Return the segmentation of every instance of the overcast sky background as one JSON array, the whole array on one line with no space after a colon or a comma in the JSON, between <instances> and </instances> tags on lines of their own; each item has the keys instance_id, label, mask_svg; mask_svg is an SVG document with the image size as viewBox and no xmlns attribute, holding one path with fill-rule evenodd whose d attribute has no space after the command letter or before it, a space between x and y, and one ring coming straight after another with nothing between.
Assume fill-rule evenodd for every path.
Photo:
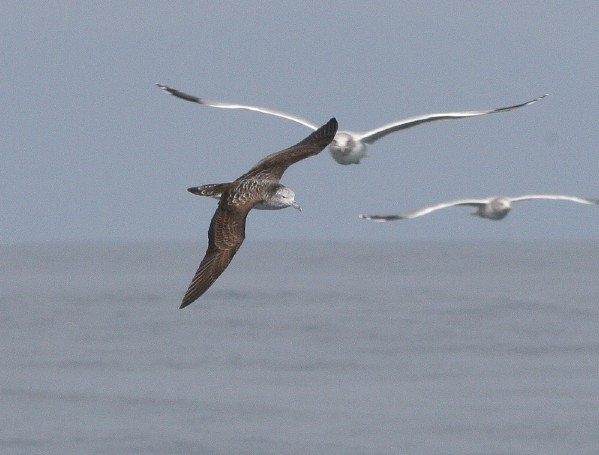
<instances>
[{"instance_id":1,"label":"overcast sky background","mask_svg":"<svg viewBox=\"0 0 599 455\"><path fill-rule=\"evenodd\" d=\"M468 216L469 208L448 209L414 220L381 224L359 220L358 213L385 214L414 209L448 199L548 192L599 198L599 8L596 2L320 2L30 2L4 1L0 19L1 84L0 243L52 241L102 241L179 239L204 241L217 201L190 195L186 187L234 180L267 154L294 144L311 132L302 125L262 114L197 106L164 94L153 85L159 81L198 96L271 107L295 113L321 125L335 115L342 129L366 130L397 119L424 113L494 108L519 103L550 92L543 102L509 113L428 124L390 135L370 147L370 156L358 165L342 166L333 161L327 150L288 169L281 182L293 189L304 211L252 211L247 222L247 238L375 240L599 239L599 207L552 201L521 202L504 221L494 222Z\"/></svg>"}]
</instances>

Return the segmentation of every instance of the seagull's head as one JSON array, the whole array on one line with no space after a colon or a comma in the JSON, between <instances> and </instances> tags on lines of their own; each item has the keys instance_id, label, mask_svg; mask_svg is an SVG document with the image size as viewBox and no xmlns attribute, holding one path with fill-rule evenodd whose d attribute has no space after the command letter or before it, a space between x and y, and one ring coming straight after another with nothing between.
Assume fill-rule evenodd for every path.
<instances>
[{"instance_id":1,"label":"seagull's head","mask_svg":"<svg viewBox=\"0 0 599 455\"><path fill-rule=\"evenodd\" d=\"M278 185L272 194L264 207L265 208L276 210L285 208L290 207L296 208L297 210L302 211L301 207L295 200L295 194L293 190L282 185Z\"/></svg>"},{"instance_id":2,"label":"seagull's head","mask_svg":"<svg viewBox=\"0 0 599 455\"><path fill-rule=\"evenodd\" d=\"M500 196L492 199L487 205L484 209L486 216L484 217L494 220L499 220L505 218L512 208L510 198Z\"/></svg>"},{"instance_id":3,"label":"seagull's head","mask_svg":"<svg viewBox=\"0 0 599 455\"><path fill-rule=\"evenodd\" d=\"M333 158L340 164L358 164L362 158L366 156L366 145L354 137L351 133L342 131L337 133L332 141L329 145L329 149Z\"/></svg>"}]
</instances>

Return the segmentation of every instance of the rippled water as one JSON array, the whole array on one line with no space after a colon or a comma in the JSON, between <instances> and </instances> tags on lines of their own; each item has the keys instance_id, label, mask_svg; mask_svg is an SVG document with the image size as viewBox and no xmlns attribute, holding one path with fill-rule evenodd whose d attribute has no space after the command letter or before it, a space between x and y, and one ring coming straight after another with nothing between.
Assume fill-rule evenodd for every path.
<instances>
[{"instance_id":1,"label":"rippled water","mask_svg":"<svg viewBox=\"0 0 599 455\"><path fill-rule=\"evenodd\" d=\"M332 243L260 244L247 241L225 273L200 300L182 311L177 307L206 247L203 243L0 246L0 453L13 454L306 454L598 454L599 448L599 244L591 242L483 243Z\"/></svg>"}]
</instances>

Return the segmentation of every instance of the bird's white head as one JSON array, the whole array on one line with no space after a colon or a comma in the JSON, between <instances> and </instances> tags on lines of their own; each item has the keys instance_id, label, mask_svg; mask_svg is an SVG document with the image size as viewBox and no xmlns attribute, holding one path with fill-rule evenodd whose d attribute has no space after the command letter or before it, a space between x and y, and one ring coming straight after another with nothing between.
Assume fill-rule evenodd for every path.
<instances>
[{"instance_id":1,"label":"bird's white head","mask_svg":"<svg viewBox=\"0 0 599 455\"><path fill-rule=\"evenodd\" d=\"M501 209L504 210L511 210L511 203L509 199L504 197L500 197L496 199L497 206Z\"/></svg>"},{"instance_id":2,"label":"bird's white head","mask_svg":"<svg viewBox=\"0 0 599 455\"><path fill-rule=\"evenodd\" d=\"M295 194L293 190L282 185L279 185L268 200L259 208L275 210L283 209L288 207L292 207L298 209L296 210L302 211L301 207L295 200Z\"/></svg>"},{"instance_id":3,"label":"bird's white head","mask_svg":"<svg viewBox=\"0 0 599 455\"><path fill-rule=\"evenodd\" d=\"M509 198L500 196L492 199L483 209L483 212L479 216L493 220L500 220L506 217L512 208Z\"/></svg>"},{"instance_id":4,"label":"bird's white head","mask_svg":"<svg viewBox=\"0 0 599 455\"><path fill-rule=\"evenodd\" d=\"M346 165L349 164L358 164L362 158L366 156L367 149L365 144L348 132L342 131L336 134L333 140L329 145L329 149L332 156L338 163Z\"/></svg>"}]
</instances>

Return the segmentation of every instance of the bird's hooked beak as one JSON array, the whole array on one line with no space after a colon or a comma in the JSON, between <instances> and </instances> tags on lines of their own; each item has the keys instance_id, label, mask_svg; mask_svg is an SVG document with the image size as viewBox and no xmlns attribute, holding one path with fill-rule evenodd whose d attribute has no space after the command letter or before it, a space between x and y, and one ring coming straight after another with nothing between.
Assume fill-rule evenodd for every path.
<instances>
[{"instance_id":1,"label":"bird's hooked beak","mask_svg":"<svg viewBox=\"0 0 599 455\"><path fill-rule=\"evenodd\" d=\"M302 209L300 205L295 201L294 200L291 204L291 208L292 207L300 211L301 213L302 211Z\"/></svg>"}]
</instances>

